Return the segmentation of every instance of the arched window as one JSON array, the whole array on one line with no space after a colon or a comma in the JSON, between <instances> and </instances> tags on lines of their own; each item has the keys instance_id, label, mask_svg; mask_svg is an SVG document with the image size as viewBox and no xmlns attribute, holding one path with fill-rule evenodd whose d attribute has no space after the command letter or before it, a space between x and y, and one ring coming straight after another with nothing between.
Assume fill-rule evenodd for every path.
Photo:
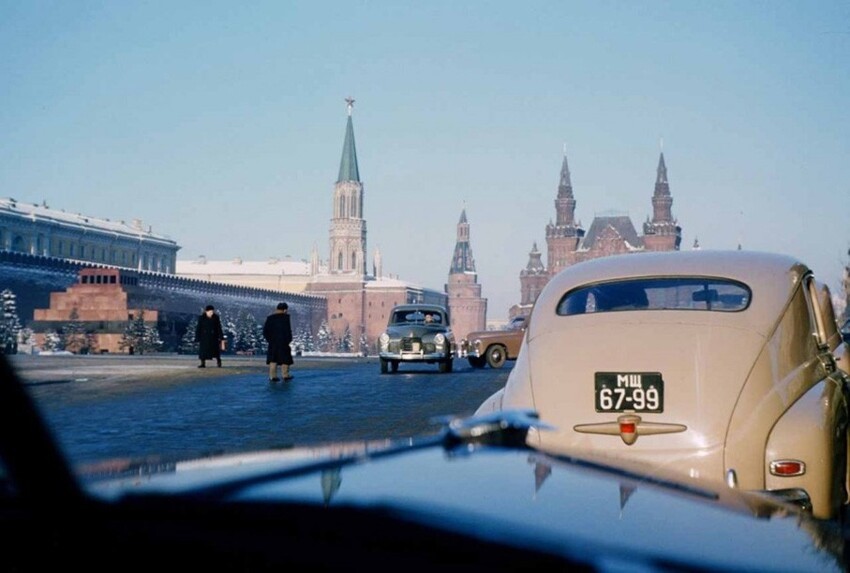
<instances>
[{"instance_id":1,"label":"arched window","mask_svg":"<svg viewBox=\"0 0 850 573\"><path fill-rule=\"evenodd\" d=\"M352 270L356 271L358 270L357 261L357 255L356 253L352 253L351 258L351 268Z\"/></svg>"},{"instance_id":2,"label":"arched window","mask_svg":"<svg viewBox=\"0 0 850 573\"><path fill-rule=\"evenodd\" d=\"M337 270L343 270L343 255L341 251L340 253L339 251L338 258Z\"/></svg>"},{"instance_id":3,"label":"arched window","mask_svg":"<svg viewBox=\"0 0 850 573\"><path fill-rule=\"evenodd\" d=\"M12 244L12 251L21 252L26 252L26 242L22 236L18 235L13 238Z\"/></svg>"}]
</instances>

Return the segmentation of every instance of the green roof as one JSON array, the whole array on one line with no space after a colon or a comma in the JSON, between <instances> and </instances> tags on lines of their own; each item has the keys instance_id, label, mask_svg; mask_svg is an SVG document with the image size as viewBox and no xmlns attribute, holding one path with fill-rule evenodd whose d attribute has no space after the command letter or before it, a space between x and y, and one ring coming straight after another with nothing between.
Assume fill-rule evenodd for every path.
<instances>
[{"instance_id":1,"label":"green roof","mask_svg":"<svg viewBox=\"0 0 850 573\"><path fill-rule=\"evenodd\" d=\"M341 160L338 179L337 182L350 181L360 182L353 128L352 118L349 114L347 122L346 131Z\"/></svg>"}]
</instances>

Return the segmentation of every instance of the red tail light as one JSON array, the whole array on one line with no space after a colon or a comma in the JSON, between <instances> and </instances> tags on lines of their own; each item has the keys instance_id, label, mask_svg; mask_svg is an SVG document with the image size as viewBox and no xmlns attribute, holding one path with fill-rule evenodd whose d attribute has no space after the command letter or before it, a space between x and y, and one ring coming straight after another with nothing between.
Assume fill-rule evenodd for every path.
<instances>
[{"instance_id":1,"label":"red tail light","mask_svg":"<svg viewBox=\"0 0 850 573\"><path fill-rule=\"evenodd\" d=\"M620 422L619 426L620 428L620 433L633 434L636 430L636 424L633 422Z\"/></svg>"},{"instance_id":2,"label":"red tail light","mask_svg":"<svg viewBox=\"0 0 850 573\"><path fill-rule=\"evenodd\" d=\"M770 473L775 476L786 477L799 476L805 474L806 469L804 462L797 460L775 460L770 463Z\"/></svg>"}]
</instances>

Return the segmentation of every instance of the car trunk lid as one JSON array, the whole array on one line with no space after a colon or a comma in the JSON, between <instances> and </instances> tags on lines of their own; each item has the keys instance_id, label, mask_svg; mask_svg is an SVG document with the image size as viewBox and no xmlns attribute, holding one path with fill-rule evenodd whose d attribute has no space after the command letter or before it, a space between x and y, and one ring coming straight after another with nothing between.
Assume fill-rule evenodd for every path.
<instances>
[{"instance_id":1,"label":"car trunk lid","mask_svg":"<svg viewBox=\"0 0 850 573\"><path fill-rule=\"evenodd\" d=\"M750 330L725 325L701 312L701 320L689 322L688 313L670 313L664 318L647 320L646 313L630 312L592 317L564 317L572 322L570 328L538 332L529 342L530 378L534 404L542 419L558 429L539 433L541 447L574 452L587 451L680 466L687 457L690 475L709 473L719 478L722 473L722 449L727 427L738 397L764 341L762 336Z\"/></svg>"}]
</instances>

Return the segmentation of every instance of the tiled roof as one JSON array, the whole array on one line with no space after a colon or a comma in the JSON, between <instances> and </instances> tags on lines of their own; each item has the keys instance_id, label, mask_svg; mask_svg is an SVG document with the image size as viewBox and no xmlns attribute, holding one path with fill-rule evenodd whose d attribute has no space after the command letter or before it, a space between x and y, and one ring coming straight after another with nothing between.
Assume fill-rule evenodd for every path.
<instances>
[{"instance_id":1,"label":"tiled roof","mask_svg":"<svg viewBox=\"0 0 850 573\"><path fill-rule=\"evenodd\" d=\"M596 216L581 243L580 249L585 250L591 250L604 230L609 227L613 228L630 246L637 248L644 247L643 239L638 235L630 218L625 215L614 215L610 216Z\"/></svg>"}]
</instances>

